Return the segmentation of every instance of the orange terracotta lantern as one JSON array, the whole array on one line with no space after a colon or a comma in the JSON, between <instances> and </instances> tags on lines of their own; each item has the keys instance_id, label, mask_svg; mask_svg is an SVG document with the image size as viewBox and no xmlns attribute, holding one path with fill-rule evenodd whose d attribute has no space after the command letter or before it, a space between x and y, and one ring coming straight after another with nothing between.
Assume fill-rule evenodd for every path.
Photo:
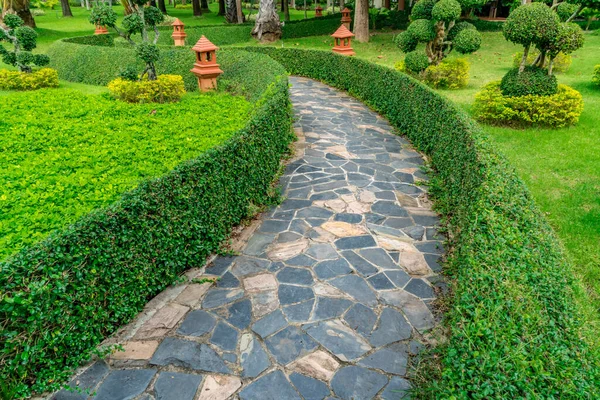
<instances>
[{"instance_id":1,"label":"orange terracotta lantern","mask_svg":"<svg viewBox=\"0 0 600 400\"><path fill-rule=\"evenodd\" d=\"M109 33L106 27L98 25L96 25L96 28L94 32L95 35L100 35L107 34Z\"/></svg>"},{"instance_id":2,"label":"orange terracotta lantern","mask_svg":"<svg viewBox=\"0 0 600 400\"><path fill-rule=\"evenodd\" d=\"M198 84L201 91L206 92L216 89L217 85L217 77L223 73L216 61L216 51L218 48L203 35L191 50L196 51L196 61L191 72L198 77Z\"/></svg>"},{"instance_id":3,"label":"orange terracotta lantern","mask_svg":"<svg viewBox=\"0 0 600 400\"><path fill-rule=\"evenodd\" d=\"M342 14L341 23L348 29L350 29L350 27L352 20L350 14L351 14L351 10L346 7L342 10Z\"/></svg>"},{"instance_id":4,"label":"orange terracotta lantern","mask_svg":"<svg viewBox=\"0 0 600 400\"><path fill-rule=\"evenodd\" d=\"M343 55L351 56L356 55L351 46L351 38L355 36L354 34L347 29L345 25L341 25L334 34L330 35L335 38L334 46L332 51Z\"/></svg>"},{"instance_id":5,"label":"orange terracotta lantern","mask_svg":"<svg viewBox=\"0 0 600 400\"><path fill-rule=\"evenodd\" d=\"M315 7L315 17L320 17L324 16L322 14L323 9L320 5L317 5L316 9Z\"/></svg>"},{"instance_id":6,"label":"orange terracotta lantern","mask_svg":"<svg viewBox=\"0 0 600 400\"><path fill-rule=\"evenodd\" d=\"M187 35L184 30L184 26L183 22L178 19L174 19L176 20L172 23L173 28L173 32L172 37L174 40L174 45L177 46L182 47L180 46L185 46L185 39Z\"/></svg>"}]
</instances>

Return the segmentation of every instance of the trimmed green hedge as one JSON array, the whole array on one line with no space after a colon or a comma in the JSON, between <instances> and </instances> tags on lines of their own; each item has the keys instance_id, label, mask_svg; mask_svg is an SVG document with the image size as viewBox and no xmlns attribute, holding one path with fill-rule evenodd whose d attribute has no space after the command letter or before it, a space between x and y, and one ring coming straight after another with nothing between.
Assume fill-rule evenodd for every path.
<instances>
[{"instance_id":1,"label":"trimmed green hedge","mask_svg":"<svg viewBox=\"0 0 600 400\"><path fill-rule=\"evenodd\" d=\"M110 206L92 213L62 231L52 234L45 240L22 251L0 264L0 319L2 323L0 334L0 398L14 389L17 399L32 393L55 389L70 376L70 370L86 359L101 341L135 316L151 298L175 281L187 268L200 266L210 253L217 251L232 227L249 215L251 205L269 204L273 199L272 181L280 169L280 161L292 140L288 82L281 66L266 56L238 51L232 62L242 67L243 54L247 54L245 74L231 73L228 77L255 100L255 109L246 126L224 144L207 151L195 159L185 162L163 177L146 181ZM121 61L122 50L63 43L60 48L69 48L60 62L68 66L70 56L72 69L94 65L88 72L108 68L114 72ZM68 46L88 47L97 52L86 53L86 64L80 64L78 51ZM263 59L262 68L255 68L254 61Z\"/></svg>"},{"instance_id":2,"label":"trimmed green hedge","mask_svg":"<svg viewBox=\"0 0 600 400\"><path fill-rule=\"evenodd\" d=\"M63 39L65 43L72 43L84 45L100 46L109 47L114 47L114 36L110 34L106 34L104 35L92 35L76 37Z\"/></svg>"},{"instance_id":3,"label":"trimmed green hedge","mask_svg":"<svg viewBox=\"0 0 600 400\"><path fill-rule=\"evenodd\" d=\"M288 39L312 36L331 35L341 26L341 13L337 13L321 17L292 21L286 21L282 29L282 39Z\"/></svg>"},{"instance_id":4,"label":"trimmed green hedge","mask_svg":"<svg viewBox=\"0 0 600 400\"><path fill-rule=\"evenodd\" d=\"M480 127L453 104L414 79L390 69L353 57L349 58L327 52L263 47L247 49L268 54L283 65L292 74L314 78L348 92L381 113L419 149L428 155L435 173L430 185L437 208L445 217L450 239L446 273L452 278L453 296L445 321L450 329L447 342L436 349L441 371L427 376L428 382L418 389L422 397L450 399L529 398L598 398L600 394L600 370L598 356L582 338L583 321L572 294L577 284L554 233L535 205L525 185L485 137Z\"/></svg>"},{"instance_id":5,"label":"trimmed green hedge","mask_svg":"<svg viewBox=\"0 0 600 400\"><path fill-rule=\"evenodd\" d=\"M238 43L247 42L252 38L251 31L253 28L253 24L244 24L238 25L234 24L232 25L216 25L202 26L186 27L185 31L187 35L186 40L187 46L191 47L204 35L213 43L218 46L230 45ZM172 28L162 30L159 39L158 44L165 45L173 45L173 39L171 38ZM186 51L190 51L188 47Z\"/></svg>"}]
</instances>

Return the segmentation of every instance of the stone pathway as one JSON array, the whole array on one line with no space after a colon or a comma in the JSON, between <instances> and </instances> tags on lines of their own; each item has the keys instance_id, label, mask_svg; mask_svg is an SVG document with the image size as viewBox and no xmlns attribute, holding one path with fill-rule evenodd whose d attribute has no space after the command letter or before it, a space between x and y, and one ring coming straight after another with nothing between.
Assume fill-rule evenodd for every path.
<instances>
[{"instance_id":1,"label":"stone pathway","mask_svg":"<svg viewBox=\"0 0 600 400\"><path fill-rule=\"evenodd\" d=\"M424 190L416 181L427 179L419 168L423 161L404 138L393 135L389 124L355 99L317 82L293 77L292 99L297 117L299 158L289 164L282 179L287 199L241 235L249 239L238 256L215 258L204 271L190 271L188 277L220 278L215 285L189 282L167 290L149 303L144 313L115 338L125 347L105 361L98 361L71 382L96 392L96 400L139 399L207 400L228 399L393 399L406 398L408 358L421 349L425 334L436 322L430 308L438 287L442 288L437 260L444 250L436 230L437 216L430 209ZM84 399L88 396L62 391L54 395L55 399Z\"/></svg>"}]
</instances>

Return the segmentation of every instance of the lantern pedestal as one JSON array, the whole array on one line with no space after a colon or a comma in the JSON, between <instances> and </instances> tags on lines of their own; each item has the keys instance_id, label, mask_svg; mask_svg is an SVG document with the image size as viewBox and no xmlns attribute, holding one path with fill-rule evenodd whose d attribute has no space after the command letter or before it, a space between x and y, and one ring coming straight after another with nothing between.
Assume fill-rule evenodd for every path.
<instances>
[{"instance_id":1,"label":"lantern pedestal","mask_svg":"<svg viewBox=\"0 0 600 400\"><path fill-rule=\"evenodd\" d=\"M217 77L223 73L216 61L216 51L218 48L203 35L192 49L192 50L196 52L196 61L191 72L197 76L199 89L203 92L211 91L217 88Z\"/></svg>"},{"instance_id":2,"label":"lantern pedestal","mask_svg":"<svg viewBox=\"0 0 600 400\"><path fill-rule=\"evenodd\" d=\"M178 19L174 19L176 20L172 23L173 28L173 32L172 37L174 41L174 45L178 47L186 46L185 45L185 39L187 35L184 30L184 26L183 22Z\"/></svg>"},{"instance_id":3,"label":"lantern pedestal","mask_svg":"<svg viewBox=\"0 0 600 400\"><path fill-rule=\"evenodd\" d=\"M98 25L97 24L95 31L94 30L94 35L100 35L107 34L109 33L106 27Z\"/></svg>"},{"instance_id":4,"label":"lantern pedestal","mask_svg":"<svg viewBox=\"0 0 600 400\"><path fill-rule=\"evenodd\" d=\"M316 9L315 7L315 17L320 17L324 16L322 14L323 9L320 5L317 5Z\"/></svg>"},{"instance_id":5,"label":"lantern pedestal","mask_svg":"<svg viewBox=\"0 0 600 400\"><path fill-rule=\"evenodd\" d=\"M334 34L330 35L335 39L334 44L332 51L336 53L348 56L354 56L355 54L351 46L351 39L355 35L347 29L344 25L341 25Z\"/></svg>"}]
</instances>

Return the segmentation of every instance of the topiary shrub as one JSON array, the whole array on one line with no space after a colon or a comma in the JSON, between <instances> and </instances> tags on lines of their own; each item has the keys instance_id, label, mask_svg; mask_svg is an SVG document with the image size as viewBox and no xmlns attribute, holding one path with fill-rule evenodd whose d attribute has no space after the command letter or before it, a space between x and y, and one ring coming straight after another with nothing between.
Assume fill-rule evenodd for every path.
<instances>
[{"instance_id":1,"label":"topiary shrub","mask_svg":"<svg viewBox=\"0 0 600 400\"><path fill-rule=\"evenodd\" d=\"M423 73L423 81L432 87L442 89L457 89L464 88L468 83L470 66L467 60L462 58L457 59L445 59L438 65L431 65L427 67Z\"/></svg>"},{"instance_id":2,"label":"topiary shrub","mask_svg":"<svg viewBox=\"0 0 600 400\"><path fill-rule=\"evenodd\" d=\"M37 34L35 30L27 26L23 25L23 21L19 16L12 14L5 14L3 23L7 26L0 25L0 42L5 41L10 43L12 48L7 49L0 43L0 54L3 63L17 67L21 72L28 73L32 72L32 66L46 66L49 62L49 56L42 54L33 54L31 51L37 47Z\"/></svg>"},{"instance_id":3,"label":"topiary shrub","mask_svg":"<svg viewBox=\"0 0 600 400\"><path fill-rule=\"evenodd\" d=\"M520 126L538 125L558 128L577 123L583 110L583 102L581 94L577 91L565 85L558 85L557 93L550 95L528 95L513 97L503 95L499 82L492 82L484 87L482 91L475 96L475 101L473 105L473 112L476 119L483 122L495 125Z\"/></svg>"},{"instance_id":4,"label":"topiary shrub","mask_svg":"<svg viewBox=\"0 0 600 400\"><path fill-rule=\"evenodd\" d=\"M565 22L576 12L578 8L577 4L575 4L569 3L565 1L558 4L555 10L561 22Z\"/></svg>"},{"instance_id":5,"label":"topiary shrub","mask_svg":"<svg viewBox=\"0 0 600 400\"><path fill-rule=\"evenodd\" d=\"M410 18L413 21L420 19L431 19L433 7L435 6L436 2L435 0L421 0L416 2L413 7L411 11Z\"/></svg>"},{"instance_id":6,"label":"topiary shrub","mask_svg":"<svg viewBox=\"0 0 600 400\"><path fill-rule=\"evenodd\" d=\"M557 78L553 75L548 75L544 69L534 66L528 66L520 73L518 68L511 69L501 80L500 88L503 95L515 97L530 95L547 96L557 93L558 87Z\"/></svg>"},{"instance_id":7,"label":"topiary shrub","mask_svg":"<svg viewBox=\"0 0 600 400\"><path fill-rule=\"evenodd\" d=\"M563 73L567 71L570 67L572 63L572 56L564 54L561 51L555 58L553 62L553 73ZM526 63L532 65L539 56L540 52L536 50L529 52ZM523 56L523 52L516 52L513 56L513 67L518 69Z\"/></svg>"},{"instance_id":8,"label":"topiary shrub","mask_svg":"<svg viewBox=\"0 0 600 400\"><path fill-rule=\"evenodd\" d=\"M593 77L592 78L592 82L597 85L600 86L600 64L594 67Z\"/></svg>"},{"instance_id":9,"label":"topiary shrub","mask_svg":"<svg viewBox=\"0 0 600 400\"><path fill-rule=\"evenodd\" d=\"M42 69L29 73L17 71L0 70L0 90L18 90L22 91L35 90L42 88L54 88L59 86L58 74L56 70L48 68L42 68Z\"/></svg>"},{"instance_id":10,"label":"topiary shrub","mask_svg":"<svg viewBox=\"0 0 600 400\"><path fill-rule=\"evenodd\" d=\"M481 36L476 30L472 29L462 29L456 36L453 41L455 48L459 53L464 54L468 54L472 53L476 51L480 48L481 44Z\"/></svg>"},{"instance_id":11,"label":"topiary shrub","mask_svg":"<svg viewBox=\"0 0 600 400\"><path fill-rule=\"evenodd\" d=\"M427 57L424 53L417 51L413 51L406 54L404 61L405 67L408 71L412 72L417 74L425 70L429 65L429 61Z\"/></svg>"},{"instance_id":12,"label":"topiary shrub","mask_svg":"<svg viewBox=\"0 0 600 400\"><path fill-rule=\"evenodd\" d=\"M122 78L118 78L112 81L108 85L109 91L113 97L122 101L133 103L147 103L151 102L158 103L178 102L186 92L184 86L184 82L182 77L178 75L159 75L157 79L152 81L147 79L137 80L131 80L131 76L126 77L130 79Z\"/></svg>"}]
</instances>

